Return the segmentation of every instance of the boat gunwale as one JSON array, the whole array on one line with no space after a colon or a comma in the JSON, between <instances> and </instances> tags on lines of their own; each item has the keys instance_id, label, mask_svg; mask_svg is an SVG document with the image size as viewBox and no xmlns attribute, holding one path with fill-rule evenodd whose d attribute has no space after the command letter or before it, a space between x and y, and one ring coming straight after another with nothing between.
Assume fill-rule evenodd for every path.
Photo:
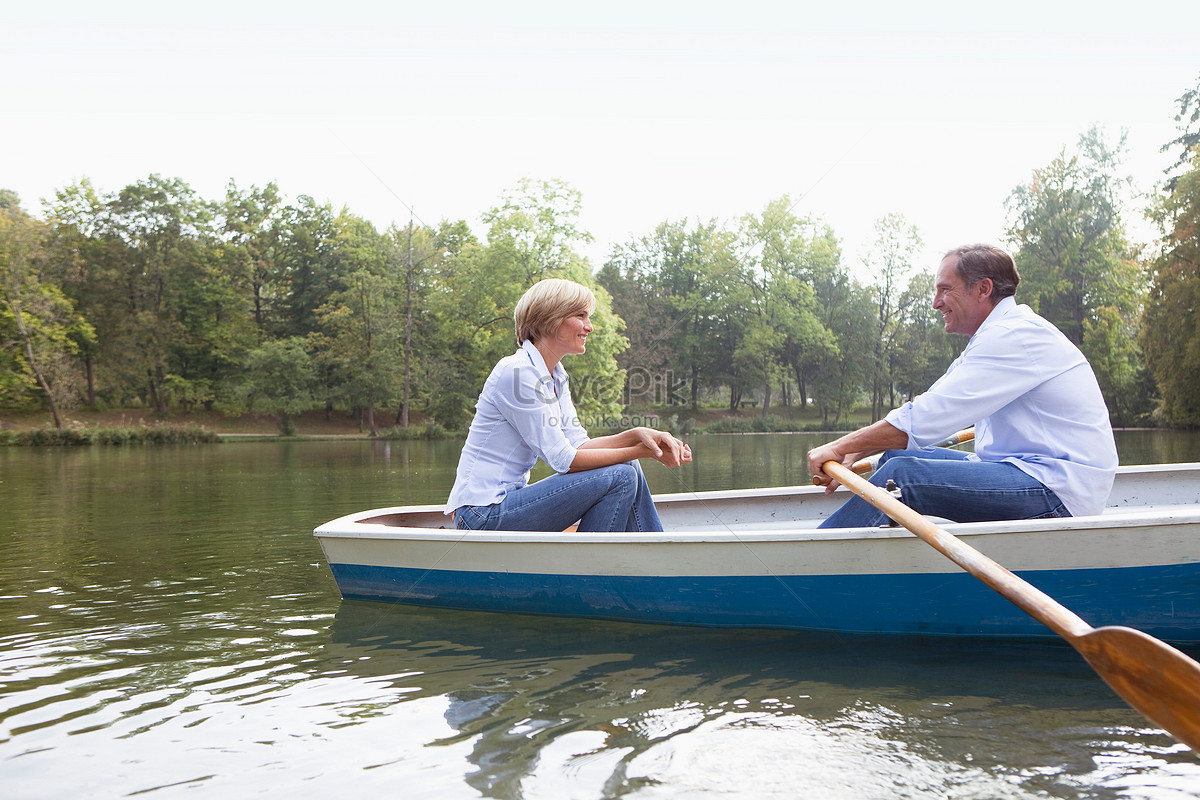
<instances>
[{"instance_id":1,"label":"boat gunwale","mask_svg":"<svg viewBox=\"0 0 1200 800\"><path fill-rule=\"evenodd\" d=\"M713 526L657 532L588 532L480 531L414 526L401 526L357 521L365 515L369 518L416 512L417 507L395 507L362 512L334 520L315 529L313 534L319 538L405 540L452 540L456 542L506 542L580 544L624 543L631 544L829 541L909 538L913 535L903 527L840 528L823 529L808 527L777 529L728 527L722 531ZM1200 524L1200 505L1147 506L1152 511L1108 511L1102 514L1081 517L965 523L945 523L956 536L965 537L1004 534L1033 534L1055 532Z\"/></svg>"},{"instance_id":2,"label":"boat gunwale","mask_svg":"<svg viewBox=\"0 0 1200 800\"><path fill-rule=\"evenodd\" d=\"M812 526L814 519L796 520L797 527L780 527L780 521L767 528L755 528L756 522L727 524L722 531L719 517L716 524L677 528L661 532L565 532L460 530L453 527L450 516L445 516L446 526L405 526L371 522L367 520L404 515L442 515L445 507L436 503L362 510L334 519L314 529L316 538L451 541L465 543L630 544L725 543L864 540L905 538L913 536L905 527L885 527L820 529ZM1195 502L1150 504L1126 508L1110 506L1099 515L964 523L942 522L959 537L1005 534L1023 534L1197 524L1200 520L1200 497ZM703 505L707 502L768 499L812 495L815 500L825 491L820 487L806 485L675 493L655 496L660 504L686 503ZM1200 462L1119 466L1117 475L1200 472Z\"/></svg>"}]
</instances>

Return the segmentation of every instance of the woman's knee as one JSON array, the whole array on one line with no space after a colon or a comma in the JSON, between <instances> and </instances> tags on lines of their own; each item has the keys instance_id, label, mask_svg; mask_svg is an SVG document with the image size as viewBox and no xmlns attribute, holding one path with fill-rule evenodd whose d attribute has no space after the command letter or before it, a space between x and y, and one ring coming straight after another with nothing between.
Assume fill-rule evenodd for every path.
<instances>
[{"instance_id":1,"label":"woman's knee","mask_svg":"<svg viewBox=\"0 0 1200 800\"><path fill-rule=\"evenodd\" d=\"M603 468L609 470L614 488L624 489L631 486L636 486L639 481L640 475L638 468L634 463L620 463Z\"/></svg>"}]
</instances>

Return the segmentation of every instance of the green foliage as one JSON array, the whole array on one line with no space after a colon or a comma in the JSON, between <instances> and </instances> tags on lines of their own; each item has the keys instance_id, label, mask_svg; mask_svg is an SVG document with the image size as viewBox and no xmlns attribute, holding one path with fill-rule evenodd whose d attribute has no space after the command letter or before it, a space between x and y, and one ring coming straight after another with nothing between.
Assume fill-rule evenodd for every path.
<instances>
[{"instance_id":1,"label":"green foliage","mask_svg":"<svg viewBox=\"0 0 1200 800\"><path fill-rule=\"evenodd\" d=\"M0 210L0 320L0 341L6 344L0 363L0 404L22 405L38 390L50 409L57 428L62 426L59 409L70 405L76 395L75 386L80 376L74 357L81 345L94 341L93 328L77 311L48 272L52 259L47 250L48 227L30 217L20 208L15 195L8 193Z\"/></svg>"},{"instance_id":2,"label":"green foliage","mask_svg":"<svg viewBox=\"0 0 1200 800\"><path fill-rule=\"evenodd\" d=\"M871 397L871 420L877 420L898 403L895 393L897 381L893 368L899 358L898 343L906 330L902 304L909 277L915 269L914 258L922 243L918 231L899 214L889 214L876 222L874 243L865 263L875 280L869 290L875 307L876 332L874 337Z\"/></svg>"},{"instance_id":3,"label":"green foliage","mask_svg":"<svg viewBox=\"0 0 1200 800\"><path fill-rule=\"evenodd\" d=\"M309 334L309 346L317 356L317 366L324 379L323 393L327 405L364 409L373 435L379 430L374 413L379 405L395 405L399 394L400 360L403 353L402 279L389 256L395 240L380 234L366 221L344 212L336 219L341 253L355 266L347 271L343 289L332 293L315 314L319 329Z\"/></svg>"},{"instance_id":4,"label":"green foliage","mask_svg":"<svg viewBox=\"0 0 1200 800\"><path fill-rule=\"evenodd\" d=\"M819 240L814 242L815 257L811 278L817 300L819 319L835 338L836 349L821 352L804 367L801 401L810 396L822 416L823 428L832 430L862 399L869 399L866 388L873 385L874 355L877 338L876 308L870 291L854 281L843 264L831 230L826 229Z\"/></svg>"},{"instance_id":5,"label":"green foliage","mask_svg":"<svg viewBox=\"0 0 1200 800\"><path fill-rule=\"evenodd\" d=\"M435 422L428 422L424 425L404 427L396 426L381 430L377 433L377 438L388 440L439 440L456 437L454 433Z\"/></svg>"},{"instance_id":6,"label":"green foliage","mask_svg":"<svg viewBox=\"0 0 1200 800\"><path fill-rule=\"evenodd\" d=\"M1164 232L1163 250L1153 267L1153 285L1147 300L1140 342L1160 397L1159 415L1167 424L1183 426L1200 426L1200 329L1197 325L1196 309L1200 306L1200 155L1193 160L1192 169L1179 177L1174 186L1155 208L1154 215Z\"/></svg>"},{"instance_id":7,"label":"green foliage","mask_svg":"<svg viewBox=\"0 0 1200 800\"><path fill-rule=\"evenodd\" d=\"M1083 348L1088 357L1108 406L1114 425L1121 427L1148 424L1152 410L1152 386L1133 330L1115 307L1104 307L1096 310L1094 319L1086 321Z\"/></svg>"},{"instance_id":8,"label":"green foliage","mask_svg":"<svg viewBox=\"0 0 1200 800\"><path fill-rule=\"evenodd\" d=\"M291 417L315 407L314 392L317 381L311 357L305 348L305 342L297 336L288 339L266 341L247 355L245 363L245 378L238 388L241 406L237 408L252 412L258 411L279 416L281 432L288 436L295 432Z\"/></svg>"},{"instance_id":9,"label":"green foliage","mask_svg":"<svg viewBox=\"0 0 1200 800\"><path fill-rule=\"evenodd\" d=\"M620 358L629 380L627 391L632 403L686 403L695 410L701 390L739 381L739 373L734 354L742 335L744 289L734 248L734 237L711 221L689 227L686 220L661 223L652 234L618 247L601 272L601 281L614 300L616 314L630 322L631 346Z\"/></svg>"},{"instance_id":10,"label":"green foliage","mask_svg":"<svg viewBox=\"0 0 1200 800\"><path fill-rule=\"evenodd\" d=\"M723 227L715 221L667 221L615 248L597 273L582 254L592 236L581 226L582 194L560 180L522 181L482 215L487 231L482 240L461 220L378 229L346 209L338 211L303 194L290 202L275 185L241 187L231 181L219 202L206 201L180 180L151 175L114 193L98 193L86 179L57 192L41 222L24 214L14 193L0 191L0 234L9 289L0 311L0 407L144 407L155 413L198 408L276 413L283 431L294 430L292 416L313 407L350 410L381 437L436 436L465 429L481 385L496 361L515 350L511 309L530 284L545 277L567 277L594 288L598 303L586 354L567 360L577 406L586 425L600 430L651 408L660 417L690 420L702 404L736 411L753 402L756 421L715 423L749 431L789 430L794 409L821 417L806 429L836 430L864 403L877 414L932 383L962 346L930 308L931 276L914 268L919 233L897 213L879 220L876 245L866 260L872 284L862 286L847 270L838 237L828 225L794 214L791 198L781 197ZM1079 342L1095 367L1116 422L1143 421L1151 393L1161 394L1161 418L1183 423L1200 418L1189 379L1200 372L1187 325L1193 300L1195 222L1185 200L1195 181L1184 175L1157 212L1173 233L1155 267L1155 293L1145 305L1156 330L1140 335L1144 277L1123 233L1116 149L1093 130L1010 197L1011 231L1023 273L1022 296ZM1195 94L1181 98L1181 120L1194 127ZM411 413L433 425L408 425Z\"/></svg>"},{"instance_id":11,"label":"green foliage","mask_svg":"<svg viewBox=\"0 0 1200 800\"><path fill-rule=\"evenodd\" d=\"M752 425L749 419L741 417L723 417L706 425L704 431L706 433L748 433L752 431Z\"/></svg>"},{"instance_id":12,"label":"green foliage","mask_svg":"<svg viewBox=\"0 0 1200 800\"><path fill-rule=\"evenodd\" d=\"M836 338L820 320L820 310L815 292L809 280L819 259L822 232L811 221L798 218L791 211L792 202L785 196L769 204L761 216L747 215L741 220L740 245L743 254L739 260L747 266L739 275L745 290L746 316L741 338L734 350L735 361L746 369L746 378L754 376L761 390L763 416L767 415L772 405L772 387L784 383L789 375L802 387L806 370L822 359L832 356L837 350Z\"/></svg>"},{"instance_id":13,"label":"green foliage","mask_svg":"<svg viewBox=\"0 0 1200 800\"><path fill-rule=\"evenodd\" d=\"M1061 153L1046 167L1035 170L1030 183L1014 190L1007 202L1012 220L1008 233L1018 248L1014 255L1022 280L1017 296L1053 323L1077 345L1082 344L1085 322L1095 316L1096 308L1113 307L1131 319L1141 305L1141 278L1121 220L1122 192L1131 179L1119 174L1124 137L1111 149L1096 128L1081 136L1076 154Z\"/></svg>"},{"instance_id":14,"label":"green foliage","mask_svg":"<svg viewBox=\"0 0 1200 800\"><path fill-rule=\"evenodd\" d=\"M87 446L92 445L117 446L219 443L221 439L216 433L197 425L138 424L134 426L124 426L105 428L76 425L68 425L61 428L38 428L21 432L6 430L0 431L0 446Z\"/></svg>"},{"instance_id":15,"label":"green foliage","mask_svg":"<svg viewBox=\"0 0 1200 800\"><path fill-rule=\"evenodd\" d=\"M1178 99L1178 111L1174 118L1181 135L1163 146L1161 151L1165 152L1178 147L1179 153L1176 163L1166 171L1170 172L1182 168L1187 169L1200 150L1200 77L1198 77L1196 86L1185 91ZM1173 192L1176 188L1178 175L1169 179L1166 187L1168 192Z\"/></svg>"}]
</instances>

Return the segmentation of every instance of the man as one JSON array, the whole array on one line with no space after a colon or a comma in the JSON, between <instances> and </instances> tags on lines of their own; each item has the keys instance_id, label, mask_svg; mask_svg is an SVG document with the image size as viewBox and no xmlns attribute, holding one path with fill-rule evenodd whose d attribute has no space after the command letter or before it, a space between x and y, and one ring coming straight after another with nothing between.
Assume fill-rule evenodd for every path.
<instances>
[{"instance_id":1,"label":"man","mask_svg":"<svg viewBox=\"0 0 1200 800\"><path fill-rule=\"evenodd\" d=\"M903 502L921 513L960 522L1100 514L1111 489L1118 460L1107 410L1093 372L1085 357L1056 327L1013 299L1020 278L1010 254L988 245L970 245L947 252L936 275L933 307L943 314L946 332L972 337L961 355L930 389L873 424L809 451L810 472L827 479L820 467L831 459L848 465L861 458L884 451L871 482L882 487L891 478L899 486ZM856 495L822 523L823 528L885 525L887 516ZM956 431L975 425L975 454L930 447Z\"/></svg>"}]
</instances>

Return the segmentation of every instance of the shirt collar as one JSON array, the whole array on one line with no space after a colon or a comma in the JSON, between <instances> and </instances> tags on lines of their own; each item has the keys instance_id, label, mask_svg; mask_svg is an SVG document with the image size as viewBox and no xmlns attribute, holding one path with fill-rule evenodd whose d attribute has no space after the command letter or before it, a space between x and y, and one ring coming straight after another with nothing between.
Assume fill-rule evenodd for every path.
<instances>
[{"instance_id":1,"label":"shirt collar","mask_svg":"<svg viewBox=\"0 0 1200 800\"><path fill-rule=\"evenodd\" d=\"M971 338L976 336L994 321L1005 317L1015 309L1016 303L1013 296L1007 296L999 301L992 309Z\"/></svg>"},{"instance_id":2,"label":"shirt collar","mask_svg":"<svg viewBox=\"0 0 1200 800\"><path fill-rule=\"evenodd\" d=\"M537 370L541 381L553 381L555 385L560 386L568 380L568 376L560 361L552 372L547 370L543 356L530 339L521 343L521 348L528 356L531 362Z\"/></svg>"}]
</instances>

